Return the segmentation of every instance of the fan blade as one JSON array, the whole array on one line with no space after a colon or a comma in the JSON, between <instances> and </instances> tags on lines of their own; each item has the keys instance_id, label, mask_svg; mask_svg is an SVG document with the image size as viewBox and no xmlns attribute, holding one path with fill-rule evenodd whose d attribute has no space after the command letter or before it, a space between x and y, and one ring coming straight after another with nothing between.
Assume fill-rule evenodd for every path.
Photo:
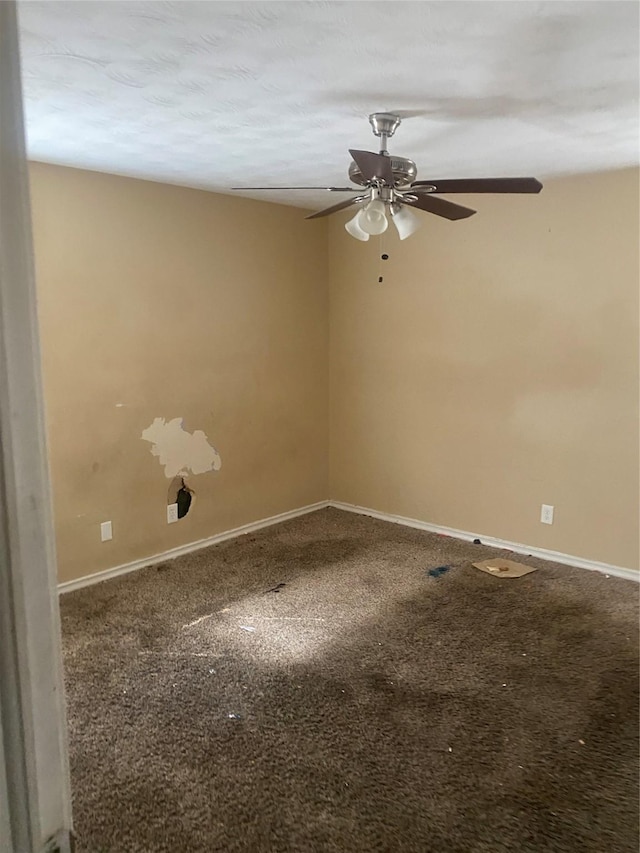
<instances>
[{"instance_id":1,"label":"fan blade","mask_svg":"<svg viewBox=\"0 0 640 853\"><path fill-rule=\"evenodd\" d=\"M231 187L230 190L237 191L249 190L253 191L258 190L320 190L334 192L362 192L362 187L328 187L306 186L286 187L279 186L275 187Z\"/></svg>"},{"instance_id":2,"label":"fan blade","mask_svg":"<svg viewBox=\"0 0 640 853\"><path fill-rule=\"evenodd\" d=\"M394 182L390 156L359 150L351 150L350 148L349 152L367 182L377 179L383 180L385 184L393 185Z\"/></svg>"},{"instance_id":3,"label":"fan blade","mask_svg":"<svg viewBox=\"0 0 640 853\"><path fill-rule=\"evenodd\" d=\"M409 200L406 196L402 197L401 202L410 206L429 212L447 219L453 221L466 218L476 214L475 210L465 207L431 195L421 195L415 201Z\"/></svg>"},{"instance_id":4,"label":"fan blade","mask_svg":"<svg viewBox=\"0 0 640 853\"><path fill-rule=\"evenodd\" d=\"M418 189L422 186L433 186L437 189L432 192L441 193L539 193L543 187L542 183L533 177L522 177L520 178L490 178L468 179L453 179L426 181L417 181L412 184L412 188Z\"/></svg>"},{"instance_id":5,"label":"fan blade","mask_svg":"<svg viewBox=\"0 0 640 853\"><path fill-rule=\"evenodd\" d=\"M352 198L310 215L304 218L309 219L322 217L326 216L364 200L364 197L355 197L357 198Z\"/></svg>"}]
</instances>

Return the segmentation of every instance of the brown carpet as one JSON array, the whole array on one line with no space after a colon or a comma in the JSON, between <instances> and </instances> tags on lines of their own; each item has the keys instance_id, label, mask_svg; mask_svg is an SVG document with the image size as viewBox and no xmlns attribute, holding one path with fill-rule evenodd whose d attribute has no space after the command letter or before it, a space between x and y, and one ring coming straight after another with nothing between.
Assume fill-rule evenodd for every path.
<instances>
[{"instance_id":1,"label":"brown carpet","mask_svg":"<svg viewBox=\"0 0 640 853\"><path fill-rule=\"evenodd\" d=\"M257 851L276 853L415 851L419 853L636 853L638 846L638 584L527 558L541 570L516 580L498 579L474 569L469 562L499 551L336 511L326 510L62 597L76 831L81 853L181 853ZM444 564L454 567L434 579L425 570Z\"/></svg>"}]
</instances>

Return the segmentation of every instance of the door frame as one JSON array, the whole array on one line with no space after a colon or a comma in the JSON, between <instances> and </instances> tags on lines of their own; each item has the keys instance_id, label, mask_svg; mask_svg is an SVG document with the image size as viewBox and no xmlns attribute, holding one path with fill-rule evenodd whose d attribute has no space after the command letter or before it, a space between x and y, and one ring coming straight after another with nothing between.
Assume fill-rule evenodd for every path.
<instances>
[{"instance_id":1,"label":"door frame","mask_svg":"<svg viewBox=\"0 0 640 853\"><path fill-rule=\"evenodd\" d=\"M55 557L50 487L46 445L29 196L20 66L16 0L1 0L0 5L0 850L20 853L70 853L72 845L71 807Z\"/></svg>"}]
</instances>

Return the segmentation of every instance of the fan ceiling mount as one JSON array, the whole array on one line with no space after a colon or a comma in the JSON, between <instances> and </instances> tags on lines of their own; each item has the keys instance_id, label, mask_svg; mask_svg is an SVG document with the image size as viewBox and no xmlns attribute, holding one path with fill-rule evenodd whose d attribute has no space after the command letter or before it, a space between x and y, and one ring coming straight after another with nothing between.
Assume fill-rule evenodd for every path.
<instances>
[{"instance_id":1,"label":"fan ceiling mount","mask_svg":"<svg viewBox=\"0 0 640 853\"><path fill-rule=\"evenodd\" d=\"M393 137L401 122L400 115L384 112L370 114L369 119L374 134L380 140L378 153L349 149L352 159L348 171L349 179L359 187L233 187L234 190L271 190L275 189L298 190L322 189L331 192L357 193L346 200L306 217L312 219L326 216L354 205L362 205L354 217L344 227L354 238L365 241L374 235L383 233L388 228L389 216L398 231L401 240L411 235L421 223L409 208L418 209L454 221L472 216L477 211L438 197L439 193L539 193L542 188L541 182L532 177L417 180L417 168L415 162L407 158L390 155L387 149L388 140Z\"/></svg>"}]
</instances>

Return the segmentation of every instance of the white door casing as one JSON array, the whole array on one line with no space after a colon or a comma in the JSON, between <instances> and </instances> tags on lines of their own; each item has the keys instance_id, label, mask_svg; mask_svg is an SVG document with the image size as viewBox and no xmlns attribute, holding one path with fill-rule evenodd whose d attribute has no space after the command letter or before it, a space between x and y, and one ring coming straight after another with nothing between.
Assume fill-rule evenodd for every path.
<instances>
[{"instance_id":1,"label":"white door casing","mask_svg":"<svg viewBox=\"0 0 640 853\"><path fill-rule=\"evenodd\" d=\"M69 853L71 846L71 815L67 749L53 529L45 437L26 156L25 148L16 5L14 0L0 1L0 849L14 853Z\"/></svg>"}]
</instances>

